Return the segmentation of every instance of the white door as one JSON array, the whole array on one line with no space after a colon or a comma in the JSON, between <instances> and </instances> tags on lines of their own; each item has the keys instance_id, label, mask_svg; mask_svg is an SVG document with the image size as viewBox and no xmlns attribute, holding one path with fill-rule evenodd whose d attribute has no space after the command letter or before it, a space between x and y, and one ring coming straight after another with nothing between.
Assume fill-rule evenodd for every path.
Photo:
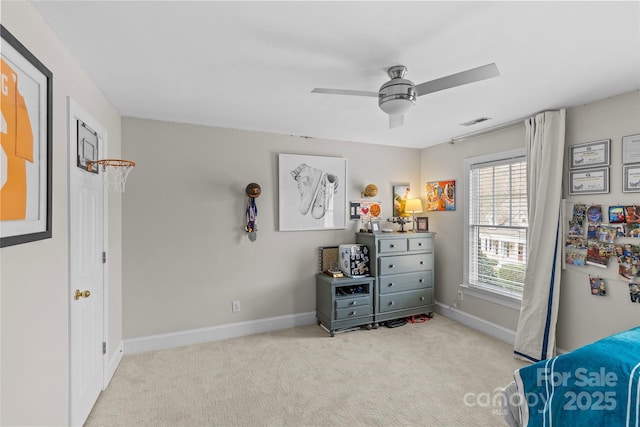
<instances>
[{"instance_id":1,"label":"white door","mask_svg":"<svg viewBox=\"0 0 640 427\"><path fill-rule=\"evenodd\" d=\"M92 173L78 166L78 151L86 151L85 155L100 157L106 138L101 126L97 123L80 107L69 98L69 218L70 282L69 293L70 315L70 425L83 425L103 387L103 371L105 358L103 354L104 330L104 311L105 265L103 261L104 241L104 186L102 174Z\"/></svg>"}]
</instances>

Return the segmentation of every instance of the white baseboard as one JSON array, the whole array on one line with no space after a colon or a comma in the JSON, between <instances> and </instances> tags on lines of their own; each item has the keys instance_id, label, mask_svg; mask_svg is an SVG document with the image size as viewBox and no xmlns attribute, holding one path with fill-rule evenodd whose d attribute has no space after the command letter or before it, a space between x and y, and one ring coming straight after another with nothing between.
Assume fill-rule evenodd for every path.
<instances>
[{"instance_id":1,"label":"white baseboard","mask_svg":"<svg viewBox=\"0 0 640 427\"><path fill-rule=\"evenodd\" d=\"M506 328L478 317L436 301L436 312L441 315L457 321L471 328L479 331L498 339L511 345L513 345L515 341L515 331Z\"/></svg>"},{"instance_id":2,"label":"white baseboard","mask_svg":"<svg viewBox=\"0 0 640 427\"><path fill-rule=\"evenodd\" d=\"M123 357L123 344L121 341L117 349L112 356L108 361L104 374L103 385L103 391L107 387L114 375Z\"/></svg>"},{"instance_id":3,"label":"white baseboard","mask_svg":"<svg viewBox=\"0 0 640 427\"><path fill-rule=\"evenodd\" d=\"M308 325L316 323L316 311L304 313L256 320L176 332L129 339L124 341L124 354L131 354L183 346L238 337L267 332Z\"/></svg>"}]
</instances>

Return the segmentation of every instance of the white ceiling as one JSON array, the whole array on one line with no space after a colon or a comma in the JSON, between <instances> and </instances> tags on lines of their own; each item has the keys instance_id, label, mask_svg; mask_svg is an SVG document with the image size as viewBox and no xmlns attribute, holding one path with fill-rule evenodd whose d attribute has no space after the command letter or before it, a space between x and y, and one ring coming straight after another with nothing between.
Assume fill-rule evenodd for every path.
<instances>
[{"instance_id":1,"label":"white ceiling","mask_svg":"<svg viewBox=\"0 0 640 427\"><path fill-rule=\"evenodd\" d=\"M311 137L420 148L444 142L455 137L519 120L542 110L574 106L640 88L640 2L429 2L326 2L110 1L31 1L75 57L122 115L128 116ZM408 78L416 84L493 62L497 64L502 76L419 97L413 110L406 115L403 128L389 129L387 117L378 107L376 98L310 93L314 87L376 91L387 80L386 69L399 63L408 66ZM468 128L459 124L484 116L493 119Z\"/></svg>"}]
</instances>

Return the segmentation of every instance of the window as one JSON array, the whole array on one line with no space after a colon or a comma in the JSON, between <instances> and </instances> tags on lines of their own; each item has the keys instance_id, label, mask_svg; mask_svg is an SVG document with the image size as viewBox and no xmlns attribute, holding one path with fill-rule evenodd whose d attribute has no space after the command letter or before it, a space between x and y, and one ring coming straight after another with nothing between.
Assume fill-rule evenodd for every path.
<instances>
[{"instance_id":1,"label":"window","mask_svg":"<svg viewBox=\"0 0 640 427\"><path fill-rule=\"evenodd\" d=\"M526 253L528 222L526 166L526 158L522 150L501 155L466 160L468 213L467 241L467 283L472 287L506 296L521 298L524 283L527 255Z\"/></svg>"}]
</instances>

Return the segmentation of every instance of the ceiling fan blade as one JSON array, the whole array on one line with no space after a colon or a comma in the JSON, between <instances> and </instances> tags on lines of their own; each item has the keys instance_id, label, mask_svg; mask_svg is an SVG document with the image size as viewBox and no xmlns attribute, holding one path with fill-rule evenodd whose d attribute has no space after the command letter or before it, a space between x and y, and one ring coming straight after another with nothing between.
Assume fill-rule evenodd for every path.
<instances>
[{"instance_id":1,"label":"ceiling fan blade","mask_svg":"<svg viewBox=\"0 0 640 427\"><path fill-rule=\"evenodd\" d=\"M404 115L400 114L396 115L389 115L389 129L391 129L403 126L404 120Z\"/></svg>"},{"instance_id":2,"label":"ceiling fan blade","mask_svg":"<svg viewBox=\"0 0 640 427\"><path fill-rule=\"evenodd\" d=\"M496 77L500 75L499 71L494 62L483 66L450 75L434 80L422 83L414 87L418 96L432 93L446 89L474 82Z\"/></svg>"},{"instance_id":3,"label":"ceiling fan blade","mask_svg":"<svg viewBox=\"0 0 640 427\"><path fill-rule=\"evenodd\" d=\"M353 90L330 89L324 88L315 88L310 92L315 93L329 94L342 95L366 96L369 97L379 97L378 92L361 91Z\"/></svg>"}]
</instances>

